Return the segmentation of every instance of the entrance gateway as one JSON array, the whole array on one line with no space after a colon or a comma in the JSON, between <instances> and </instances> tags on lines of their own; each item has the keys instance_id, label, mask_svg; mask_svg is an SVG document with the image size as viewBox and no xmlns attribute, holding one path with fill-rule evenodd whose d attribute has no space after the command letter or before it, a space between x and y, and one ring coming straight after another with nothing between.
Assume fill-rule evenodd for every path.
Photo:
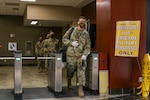
<instances>
[{"instance_id":1,"label":"entrance gateway","mask_svg":"<svg viewBox=\"0 0 150 100\"><path fill-rule=\"evenodd\" d=\"M37 59L47 59L49 60L48 80L48 88L50 91L51 89L54 94L54 95L61 96L59 95L64 96L61 93L63 92L62 83L62 67L63 69L62 54L60 53L49 53L49 57L45 58L46 57L37 57ZM14 89L12 93L14 94L14 100L22 100L23 91L22 88L22 60L26 59L30 60L31 59L36 59L35 57L22 57L22 52L19 50L18 50L14 52L14 57L0 57L0 60L5 59L13 59L14 61ZM98 54L96 53L92 53L88 56L87 60L88 64L87 65L86 77L87 79L85 88L91 90L93 92L98 91L98 60Z\"/></svg>"}]
</instances>

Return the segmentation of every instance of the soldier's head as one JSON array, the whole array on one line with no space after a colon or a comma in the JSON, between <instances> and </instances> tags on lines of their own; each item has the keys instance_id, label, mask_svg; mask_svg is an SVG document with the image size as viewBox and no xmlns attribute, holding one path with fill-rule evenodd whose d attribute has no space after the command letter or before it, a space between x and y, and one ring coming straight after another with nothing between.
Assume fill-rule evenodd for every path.
<instances>
[{"instance_id":1,"label":"soldier's head","mask_svg":"<svg viewBox=\"0 0 150 100\"><path fill-rule=\"evenodd\" d=\"M39 38L40 43L41 42L43 41L43 37L41 35Z\"/></svg>"},{"instance_id":2,"label":"soldier's head","mask_svg":"<svg viewBox=\"0 0 150 100\"><path fill-rule=\"evenodd\" d=\"M86 20L84 16L80 16L78 20L78 25L81 29L85 29L86 24Z\"/></svg>"},{"instance_id":3,"label":"soldier's head","mask_svg":"<svg viewBox=\"0 0 150 100\"><path fill-rule=\"evenodd\" d=\"M51 38L54 38L54 32L53 31L49 31L51 32L49 33Z\"/></svg>"},{"instance_id":4,"label":"soldier's head","mask_svg":"<svg viewBox=\"0 0 150 100\"><path fill-rule=\"evenodd\" d=\"M46 35L46 39L50 38L50 34L48 32Z\"/></svg>"}]
</instances>

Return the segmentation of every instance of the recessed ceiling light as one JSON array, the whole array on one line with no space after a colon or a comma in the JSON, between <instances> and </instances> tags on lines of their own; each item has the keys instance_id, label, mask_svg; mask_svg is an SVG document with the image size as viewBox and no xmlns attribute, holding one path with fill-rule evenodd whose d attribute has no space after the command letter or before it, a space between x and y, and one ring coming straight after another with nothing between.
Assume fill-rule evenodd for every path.
<instances>
[{"instance_id":1,"label":"recessed ceiling light","mask_svg":"<svg viewBox=\"0 0 150 100\"><path fill-rule=\"evenodd\" d=\"M36 0L19 0L22 1L32 2L36 2Z\"/></svg>"},{"instance_id":2,"label":"recessed ceiling light","mask_svg":"<svg viewBox=\"0 0 150 100\"><path fill-rule=\"evenodd\" d=\"M31 21L31 23L29 24L34 25L38 23L38 21L37 21Z\"/></svg>"}]
</instances>

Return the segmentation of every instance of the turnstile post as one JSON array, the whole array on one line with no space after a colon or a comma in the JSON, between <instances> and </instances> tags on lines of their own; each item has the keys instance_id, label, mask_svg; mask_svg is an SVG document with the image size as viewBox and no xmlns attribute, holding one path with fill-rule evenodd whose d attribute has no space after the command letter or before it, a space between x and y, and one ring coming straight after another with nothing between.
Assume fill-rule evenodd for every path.
<instances>
[{"instance_id":1,"label":"turnstile post","mask_svg":"<svg viewBox=\"0 0 150 100\"><path fill-rule=\"evenodd\" d=\"M18 94L16 95L21 94L22 94L22 52L19 50L18 50L14 52L14 58L15 56L14 65L14 94Z\"/></svg>"},{"instance_id":2,"label":"turnstile post","mask_svg":"<svg viewBox=\"0 0 150 100\"><path fill-rule=\"evenodd\" d=\"M99 61L98 63L99 60L98 53L90 53L90 54L87 59L87 63L86 76L86 87L93 91L94 93L94 91L98 92L98 83L99 69Z\"/></svg>"},{"instance_id":3,"label":"turnstile post","mask_svg":"<svg viewBox=\"0 0 150 100\"><path fill-rule=\"evenodd\" d=\"M53 92L58 93L62 92L62 54L60 53L50 53L49 56L51 57L55 57L55 59L51 59L49 60L49 64L48 79L48 88L52 89Z\"/></svg>"}]
</instances>

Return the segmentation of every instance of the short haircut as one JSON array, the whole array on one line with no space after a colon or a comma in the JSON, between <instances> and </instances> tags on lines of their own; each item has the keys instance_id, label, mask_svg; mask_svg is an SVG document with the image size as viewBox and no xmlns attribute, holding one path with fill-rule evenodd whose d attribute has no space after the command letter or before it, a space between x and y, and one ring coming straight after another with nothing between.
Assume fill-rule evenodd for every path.
<instances>
[{"instance_id":1,"label":"short haircut","mask_svg":"<svg viewBox=\"0 0 150 100\"><path fill-rule=\"evenodd\" d=\"M52 30L50 30L50 32L55 32Z\"/></svg>"},{"instance_id":2,"label":"short haircut","mask_svg":"<svg viewBox=\"0 0 150 100\"><path fill-rule=\"evenodd\" d=\"M85 20L87 19L83 16L80 16L79 19L85 19Z\"/></svg>"}]
</instances>

